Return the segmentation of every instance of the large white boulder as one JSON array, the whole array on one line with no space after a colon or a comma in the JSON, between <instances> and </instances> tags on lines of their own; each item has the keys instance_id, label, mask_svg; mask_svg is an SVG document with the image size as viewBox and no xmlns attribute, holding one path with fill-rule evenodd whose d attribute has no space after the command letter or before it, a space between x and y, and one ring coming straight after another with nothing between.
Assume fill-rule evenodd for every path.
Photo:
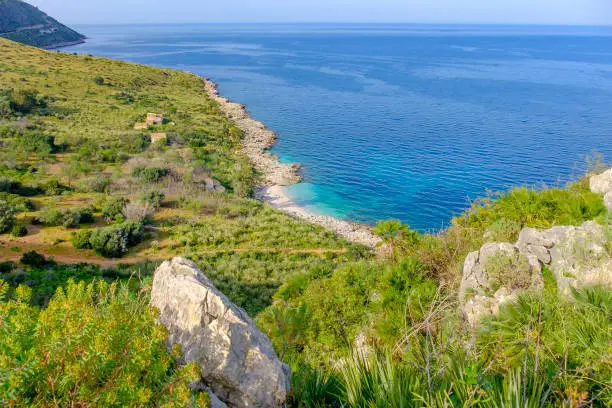
<instances>
[{"instance_id":1,"label":"large white boulder","mask_svg":"<svg viewBox=\"0 0 612 408\"><path fill-rule=\"evenodd\" d=\"M269 340L256 326L246 313L227 299L199 269L193 262L182 258L175 258L160 265L155 272L150 304L160 310L159 320L168 329L169 335L168 339L169 345L181 344L185 362L196 362L200 366L202 383L211 389L216 396L230 407L282 407L290 388L290 368L279 360Z\"/></svg>"},{"instance_id":2,"label":"large white boulder","mask_svg":"<svg viewBox=\"0 0 612 408\"><path fill-rule=\"evenodd\" d=\"M611 168L597 175L590 176L590 188L592 192L600 194L605 194L612 191L612 168Z\"/></svg>"},{"instance_id":3,"label":"large white boulder","mask_svg":"<svg viewBox=\"0 0 612 408\"><path fill-rule=\"evenodd\" d=\"M591 176L589 181L590 183L590 188L592 192L604 195L604 203L609 211L612 211L612 168L600 174Z\"/></svg>"}]
</instances>

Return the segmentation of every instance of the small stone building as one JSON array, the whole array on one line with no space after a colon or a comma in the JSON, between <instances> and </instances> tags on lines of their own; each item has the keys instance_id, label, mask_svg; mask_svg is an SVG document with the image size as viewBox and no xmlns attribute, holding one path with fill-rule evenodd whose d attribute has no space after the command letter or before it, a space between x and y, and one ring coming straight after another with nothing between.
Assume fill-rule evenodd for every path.
<instances>
[{"instance_id":1,"label":"small stone building","mask_svg":"<svg viewBox=\"0 0 612 408\"><path fill-rule=\"evenodd\" d=\"M152 126L164 124L163 123L164 118L162 114L148 113L147 112L146 125L148 126Z\"/></svg>"},{"instance_id":2,"label":"small stone building","mask_svg":"<svg viewBox=\"0 0 612 408\"><path fill-rule=\"evenodd\" d=\"M152 126L162 125L164 121L164 118L162 114L151 113L147 113L147 114L145 122L135 124L134 129L139 130L145 130L151 127Z\"/></svg>"}]
</instances>

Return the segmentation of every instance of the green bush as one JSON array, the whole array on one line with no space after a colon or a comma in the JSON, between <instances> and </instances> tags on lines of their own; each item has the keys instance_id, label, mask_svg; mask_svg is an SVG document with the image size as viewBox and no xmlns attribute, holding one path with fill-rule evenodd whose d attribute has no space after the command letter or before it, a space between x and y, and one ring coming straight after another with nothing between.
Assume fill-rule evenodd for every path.
<instances>
[{"instance_id":1,"label":"green bush","mask_svg":"<svg viewBox=\"0 0 612 408\"><path fill-rule=\"evenodd\" d=\"M0 192L0 200L8 202L13 208L16 213L21 212L25 212L34 210L34 205L31 200L28 199L15 194L9 194L4 192Z\"/></svg>"},{"instance_id":2,"label":"green bush","mask_svg":"<svg viewBox=\"0 0 612 408\"><path fill-rule=\"evenodd\" d=\"M91 240L92 231L87 230L75 232L71 234L71 241L73 245L76 249L91 249L90 238Z\"/></svg>"},{"instance_id":3,"label":"green bush","mask_svg":"<svg viewBox=\"0 0 612 408\"><path fill-rule=\"evenodd\" d=\"M128 134L120 136L120 142L117 147L122 150L130 154L135 154L144 152L151 144L151 140L150 135L142 133L132 134Z\"/></svg>"},{"instance_id":4,"label":"green bush","mask_svg":"<svg viewBox=\"0 0 612 408\"><path fill-rule=\"evenodd\" d=\"M38 218L39 222L47 226L63 226L66 228L75 228L82 224L86 224L93 223L95 220L93 214L93 210L89 207L85 207L74 209L58 209L50 206L49 208L43 209Z\"/></svg>"},{"instance_id":5,"label":"green bush","mask_svg":"<svg viewBox=\"0 0 612 408\"><path fill-rule=\"evenodd\" d=\"M90 245L96 252L105 257L119 257L126 253L131 246L135 245L141 241L143 232L142 224L129 221L124 223L120 224L93 230L90 237Z\"/></svg>"},{"instance_id":6,"label":"green bush","mask_svg":"<svg viewBox=\"0 0 612 408\"><path fill-rule=\"evenodd\" d=\"M57 150L55 143L55 137L50 135L45 134L40 131L36 130L34 131L28 131L23 133L17 140L20 147L27 152L39 154L41 157L45 157Z\"/></svg>"},{"instance_id":7,"label":"green bush","mask_svg":"<svg viewBox=\"0 0 612 408\"><path fill-rule=\"evenodd\" d=\"M543 228L549 228L555 225L577 225L606 213L606 209L601 196L590 191L587 180L572 184L565 189L557 188L547 189L540 191L521 187L499 195L494 199L484 199L479 201L464 215L454 220L457 225L487 230L486 229L500 222L511 225L514 240L518 237L517 231L524 227ZM517 223L520 228L516 227Z\"/></svg>"},{"instance_id":8,"label":"green bush","mask_svg":"<svg viewBox=\"0 0 612 408\"><path fill-rule=\"evenodd\" d=\"M64 288L60 288L44 310L31 305L31 289L20 285L12 298L8 298L8 286L0 280L0 319L3 323L1 327L0 348L2 355L0 370L3 380L0 389L0 400L4 405L16 407L34 406L147 407L173 406L203 408L208 406L208 395L204 392L190 391L189 384L199 378L199 368L194 364L179 364L180 348L173 348L169 354L166 350L167 331L155 321L156 312L149 307L146 296L136 296L129 292L127 285L107 284L103 280L88 284L71 282Z\"/></svg>"},{"instance_id":9,"label":"green bush","mask_svg":"<svg viewBox=\"0 0 612 408\"><path fill-rule=\"evenodd\" d=\"M54 196L59 195L66 191L70 191L70 188L60 183L59 179L55 178L51 178L40 184L39 183L38 189L44 192L45 195L50 196Z\"/></svg>"},{"instance_id":10,"label":"green bush","mask_svg":"<svg viewBox=\"0 0 612 408\"><path fill-rule=\"evenodd\" d=\"M92 177L81 179L77 182L77 190L81 192L91 192L102 193L106 192L108 188L112 182L109 177L105 177L95 176L97 177Z\"/></svg>"},{"instance_id":11,"label":"green bush","mask_svg":"<svg viewBox=\"0 0 612 408\"><path fill-rule=\"evenodd\" d=\"M0 262L0 273L4 273L5 274L9 273L14 269L15 265L12 261L3 261L5 262Z\"/></svg>"},{"instance_id":12,"label":"green bush","mask_svg":"<svg viewBox=\"0 0 612 408\"><path fill-rule=\"evenodd\" d=\"M23 237L27 235L29 233L28 232L27 228L23 225L16 225L12 227L11 234L15 237Z\"/></svg>"},{"instance_id":13,"label":"green bush","mask_svg":"<svg viewBox=\"0 0 612 408\"><path fill-rule=\"evenodd\" d=\"M123 211L125 206L128 202L128 200L122 197L108 197L106 200L102 209L102 212L106 220L123 220Z\"/></svg>"},{"instance_id":14,"label":"green bush","mask_svg":"<svg viewBox=\"0 0 612 408\"><path fill-rule=\"evenodd\" d=\"M14 193L18 190L21 185L21 183L13 178L4 176L0 176L0 192L10 193Z\"/></svg>"},{"instance_id":15,"label":"green bush","mask_svg":"<svg viewBox=\"0 0 612 408\"><path fill-rule=\"evenodd\" d=\"M45 257L35 251L30 251L23 254L20 260L20 262L24 265L35 267L41 267L46 265L47 261Z\"/></svg>"},{"instance_id":16,"label":"green bush","mask_svg":"<svg viewBox=\"0 0 612 408\"><path fill-rule=\"evenodd\" d=\"M39 97L38 91L34 90L20 89L10 91L9 100L10 108L15 112L26 114L31 112L33 109L38 108L46 107L46 102L44 98Z\"/></svg>"},{"instance_id":17,"label":"green bush","mask_svg":"<svg viewBox=\"0 0 612 408\"><path fill-rule=\"evenodd\" d=\"M162 202L165 198L165 194L161 192L157 191L148 191L150 192L143 193L141 196L141 200L145 203L149 204L153 209L157 209L161 207Z\"/></svg>"},{"instance_id":18,"label":"green bush","mask_svg":"<svg viewBox=\"0 0 612 408\"><path fill-rule=\"evenodd\" d=\"M11 230L15 222L14 209L9 203L4 200L0 200L0 233L5 233Z\"/></svg>"},{"instance_id":19,"label":"green bush","mask_svg":"<svg viewBox=\"0 0 612 408\"><path fill-rule=\"evenodd\" d=\"M147 184L156 183L169 174L169 170L167 168L149 167L137 167L132 171L132 176L137 178L143 183Z\"/></svg>"},{"instance_id":20,"label":"green bush","mask_svg":"<svg viewBox=\"0 0 612 408\"><path fill-rule=\"evenodd\" d=\"M101 76L96 76L95 78L94 76L93 82L97 85L101 86L105 84L105 81L103 77Z\"/></svg>"}]
</instances>

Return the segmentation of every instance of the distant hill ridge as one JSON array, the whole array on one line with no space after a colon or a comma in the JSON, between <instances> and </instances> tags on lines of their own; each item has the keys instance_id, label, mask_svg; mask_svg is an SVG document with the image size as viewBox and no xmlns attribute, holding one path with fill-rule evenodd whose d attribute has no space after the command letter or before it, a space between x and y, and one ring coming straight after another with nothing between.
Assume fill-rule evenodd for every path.
<instances>
[{"instance_id":1,"label":"distant hill ridge","mask_svg":"<svg viewBox=\"0 0 612 408\"><path fill-rule=\"evenodd\" d=\"M0 36L21 43L47 49L76 44L84 42L85 36L60 23L40 10L36 7L20 0L0 0Z\"/></svg>"}]
</instances>

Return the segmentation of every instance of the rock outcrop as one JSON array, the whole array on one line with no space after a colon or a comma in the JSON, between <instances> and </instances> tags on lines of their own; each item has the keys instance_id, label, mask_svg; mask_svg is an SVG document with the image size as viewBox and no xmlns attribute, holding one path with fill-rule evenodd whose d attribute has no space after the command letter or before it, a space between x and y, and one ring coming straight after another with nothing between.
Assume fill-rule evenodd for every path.
<instances>
[{"instance_id":1,"label":"rock outcrop","mask_svg":"<svg viewBox=\"0 0 612 408\"><path fill-rule=\"evenodd\" d=\"M194 263L182 258L175 258L162 264L155 272L150 304L160 310L160 322L169 330L168 345L181 344L185 362L197 362L201 369L202 384L210 389L219 400L231 407L281 407L290 389L290 368L279 360L268 338L259 330L245 312L228 300L198 268Z\"/></svg>"},{"instance_id":2,"label":"rock outcrop","mask_svg":"<svg viewBox=\"0 0 612 408\"><path fill-rule=\"evenodd\" d=\"M545 266L554 274L559 292L566 296L571 294L571 288L599 284L612 286L612 259L605 248L607 238L605 228L594 221L588 221L579 226L558 226L542 231L531 228L522 229L516 244L502 243L486 243L479 251L470 253L465 260L460 291L460 298L465 317L471 325L475 325L481 317L490 314L496 314L501 304L515 299L519 291L527 289L538 289L542 286L541 265ZM490 261L501 255L508 255L515 258L514 266L508 262L505 266L510 273L503 282L492 283L492 277L488 266ZM520 276L530 276L529 284L515 284ZM521 256L526 262L520 262ZM514 288L508 284L515 283Z\"/></svg>"},{"instance_id":3,"label":"rock outcrop","mask_svg":"<svg viewBox=\"0 0 612 408\"><path fill-rule=\"evenodd\" d=\"M604 203L609 211L612 211L612 168L598 175L595 175L590 178L590 188L592 192L604 195Z\"/></svg>"},{"instance_id":4,"label":"rock outcrop","mask_svg":"<svg viewBox=\"0 0 612 408\"><path fill-rule=\"evenodd\" d=\"M541 272L542 266L546 266L554 275L559 293L566 296L571 295L571 288L594 285L605 285L612 286L612 258L609 252L611 225L601 225L594 221L588 221L579 226L556 226L546 230L539 230L532 228L525 228L520 232L517 244L503 243L488 243L483 245L480 250L469 254L465 261L459 295L464 315L472 326L477 325L481 317L497 313L500 305L514 299L521 290L542 288L543 283ZM590 178L590 188L595 193L604 194L608 210L612 212L612 169ZM492 271L491 266L500 266L501 259L501 266L507 273L500 282L499 271ZM496 260L497 264L490 265L490 260Z\"/></svg>"},{"instance_id":5,"label":"rock outcrop","mask_svg":"<svg viewBox=\"0 0 612 408\"><path fill-rule=\"evenodd\" d=\"M515 299L519 291L529 289L538 289L542 287L541 266L536 256L530 254L526 255L522 254L517 246L507 243L487 243L478 251L470 253L465 260L459 296L462 302L464 315L471 325L476 325L482 316L497 313L501 304ZM511 285L503 280L513 280Z\"/></svg>"}]
</instances>

